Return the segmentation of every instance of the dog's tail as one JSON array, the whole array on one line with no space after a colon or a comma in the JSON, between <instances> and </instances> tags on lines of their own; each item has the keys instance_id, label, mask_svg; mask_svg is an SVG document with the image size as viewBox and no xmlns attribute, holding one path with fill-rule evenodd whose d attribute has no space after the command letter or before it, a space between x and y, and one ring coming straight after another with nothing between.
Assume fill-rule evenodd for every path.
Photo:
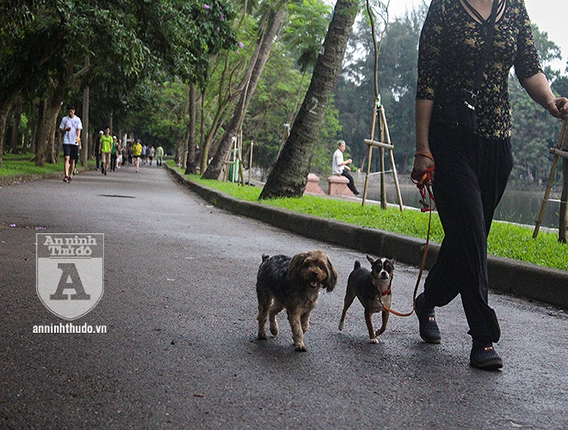
<instances>
[{"instance_id":1,"label":"dog's tail","mask_svg":"<svg viewBox=\"0 0 568 430\"><path fill-rule=\"evenodd\" d=\"M361 267L361 263L360 262L356 260L354 266L354 270L355 270Z\"/></svg>"},{"instance_id":2,"label":"dog's tail","mask_svg":"<svg viewBox=\"0 0 568 430\"><path fill-rule=\"evenodd\" d=\"M270 256L266 254L263 254L262 257L262 262L264 262L270 258Z\"/></svg>"}]
</instances>

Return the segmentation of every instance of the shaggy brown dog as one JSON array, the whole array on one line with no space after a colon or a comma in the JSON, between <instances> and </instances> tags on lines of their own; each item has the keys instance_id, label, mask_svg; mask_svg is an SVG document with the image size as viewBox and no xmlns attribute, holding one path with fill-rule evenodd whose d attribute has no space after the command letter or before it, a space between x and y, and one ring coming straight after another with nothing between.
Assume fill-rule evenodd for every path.
<instances>
[{"instance_id":1,"label":"shaggy brown dog","mask_svg":"<svg viewBox=\"0 0 568 430\"><path fill-rule=\"evenodd\" d=\"M391 307L392 298L391 289L394 271L394 259L381 258L374 260L368 256L366 257L371 264L371 271L362 267L358 260L355 262L354 269L348 279L348 284L344 301L344 306L339 325L339 330L343 330L346 313L356 296L364 307L365 320L368 330L371 343L378 343L377 337L385 331L389 317L389 313L384 307ZM380 329L375 332L372 321L372 314L382 312L382 325Z\"/></svg>"},{"instance_id":2,"label":"shaggy brown dog","mask_svg":"<svg viewBox=\"0 0 568 430\"><path fill-rule=\"evenodd\" d=\"M325 288L329 293L333 290L337 281L337 273L327 256L321 250L299 253L292 258L284 255L278 255L271 257L263 255L263 260L258 270L256 287L258 300L258 339L267 339L265 328L268 315L270 319L270 331L275 337L278 333L277 314L286 308L296 351L307 351L303 341L303 334L308 330L310 314L317 304L320 289Z\"/></svg>"}]
</instances>

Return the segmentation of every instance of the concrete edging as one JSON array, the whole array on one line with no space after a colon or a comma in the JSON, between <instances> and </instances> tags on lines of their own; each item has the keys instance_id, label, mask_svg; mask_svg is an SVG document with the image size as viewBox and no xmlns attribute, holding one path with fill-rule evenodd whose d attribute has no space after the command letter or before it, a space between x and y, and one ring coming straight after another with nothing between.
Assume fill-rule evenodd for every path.
<instances>
[{"instance_id":1,"label":"concrete edging","mask_svg":"<svg viewBox=\"0 0 568 430\"><path fill-rule=\"evenodd\" d=\"M422 257L422 251L425 244L424 240L371 228L360 227L355 225L298 213L253 202L241 201L219 191L205 187L192 181L166 165L168 171L179 182L212 204L220 208L273 225L310 238L342 246L375 256L395 256L397 260L409 265L420 266ZM568 272L539 266L504 258L489 256L488 261L489 276L492 289L503 293L512 294L564 308L568 308ZM439 244L430 243L426 265L427 269L433 264L439 250ZM333 235L328 234L333 230Z\"/></svg>"},{"instance_id":2,"label":"concrete edging","mask_svg":"<svg viewBox=\"0 0 568 430\"><path fill-rule=\"evenodd\" d=\"M2 176L0 178L0 186L8 186L16 184L23 182L27 182L45 179L59 178L63 179L63 171L58 171L56 172L51 172L39 174L22 174ZM87 171L95 169L81 166L78 169L80 173Z\"/></svg>"}]
</instances>

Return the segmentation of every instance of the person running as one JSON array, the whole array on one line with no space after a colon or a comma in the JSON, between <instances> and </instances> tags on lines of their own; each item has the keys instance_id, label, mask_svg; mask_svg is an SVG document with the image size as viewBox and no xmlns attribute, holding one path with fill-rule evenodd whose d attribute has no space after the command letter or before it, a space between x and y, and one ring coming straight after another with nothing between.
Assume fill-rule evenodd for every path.
<instances>
[{"instance_id":1,"label":"person running","mask_svg":"<svg viewBox=\"0 0 568 430\"><path fill-rule=\"evenodd\" d=\"M139 165L140 159L142 152L142 146L139 138L134 144L132 148L132 156L136 171L137 173L139 170Z\"/></svg>"},{"instance_id":2,"label":"person running","mask_svg":"<svg viewBox=\"0 0 568 430\"><path fill-rule=\"evenodd\" d=\"M79 117L75 115L75 108L73 104L69 104L67 107L68 111L68 116L63 117L60 126L60 130L63 135L64 171L64 177L63 181L67 183L72 181L73 174L80 149L81 149L80 136L82 128L82 123Z\"/></svg>"}]
</instances>

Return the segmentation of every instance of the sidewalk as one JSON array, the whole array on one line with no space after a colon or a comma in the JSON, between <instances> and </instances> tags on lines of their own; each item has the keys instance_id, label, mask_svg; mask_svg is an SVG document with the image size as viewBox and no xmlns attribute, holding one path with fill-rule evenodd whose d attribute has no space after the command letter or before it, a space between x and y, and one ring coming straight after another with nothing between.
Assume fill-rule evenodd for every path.
<instances>
[{"instance_id":1,"label":"sidewalk","mask_svg":"<svg viewBox=\"0 0 568 430\"><path fill-rule=\"evenodd\" d=\"M298 213L258 203L241 201L216 190L210 189L191 181L165 164L170 173L176 180L216 206L234 213L263 221L267 223L307 237L332 243L377 256L386 255L395 256L398 261L415 266L421 266L422 252L425 242L416 238L392 233ZM539 266L504 258L489 256L488 261L489 274L491 288L496 291L546 303L566 309L568 305L568 272ZM439 244L430 243L429 247L426 268L430 268L434 262L439 249ZM333 230L333 235L328 234Z\"/></svg>"}]
</instances>

